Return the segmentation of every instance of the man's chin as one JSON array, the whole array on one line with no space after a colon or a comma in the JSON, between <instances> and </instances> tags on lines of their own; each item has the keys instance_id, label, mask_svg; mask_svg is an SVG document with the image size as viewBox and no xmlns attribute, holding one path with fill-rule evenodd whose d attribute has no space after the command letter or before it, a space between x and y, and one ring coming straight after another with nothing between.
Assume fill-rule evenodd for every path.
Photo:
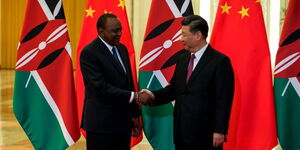
<instances>
[{"instance_id":1,"label":"man's chin","mask_svg":"<svg viewBox=\"0 0 300 150\"><path fill-rule=\"evenodd\" d=\"M120 43L119 39L118 41L114 41L113 44L116 45Z\"/></svg>"},{"instance_id":2,"label":"man's chin","mask_svg":"<svg viewBox=\"0 0 300 150\"><path fill-rule=\"evenodd\" d=\"M113 42L111 43L110 44L110 45L115 46L120 43L118 42Z\"/></svg>"}]
</instances>

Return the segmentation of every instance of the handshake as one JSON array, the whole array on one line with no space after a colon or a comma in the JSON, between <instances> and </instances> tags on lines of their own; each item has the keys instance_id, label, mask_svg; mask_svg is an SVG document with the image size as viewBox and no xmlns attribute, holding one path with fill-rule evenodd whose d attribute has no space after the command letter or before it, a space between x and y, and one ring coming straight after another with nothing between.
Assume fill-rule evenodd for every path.
<instances>
[{"instance_id":1,"label":"handshake","mask_svg":"<svg viewBox=\"0 0 300 150\"><path fill-rule=\"evenodd\" d=\"M153 93L150 91L146 89L144 89L140 90L141 91L135 93L135 99L136 103L140 104L141 105L153 105L155 97Z\"/></svg>"}]
</instances>

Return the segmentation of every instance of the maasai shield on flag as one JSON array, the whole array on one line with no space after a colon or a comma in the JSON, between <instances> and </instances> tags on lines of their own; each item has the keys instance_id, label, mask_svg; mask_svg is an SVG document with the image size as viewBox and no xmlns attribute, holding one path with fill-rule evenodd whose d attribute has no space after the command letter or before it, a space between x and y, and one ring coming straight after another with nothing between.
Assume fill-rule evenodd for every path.
<instances>
[{"instance_id":1,"label":"maasai shield on flag","mask_svg":"<svg viewBox=\"0 0 300 150\"><path fill-rule=\"evenodd\" d=\"M76 86L78 106L78 111L79 121L81 122L83 106L84 96L84 85L81 71L80 66L80 60L79 60L81 52L85 46L97 37L97 33L96 24L99 17L100 16L105 13L112 13L116 15L119 19L122 25L122 35L120 41L120 43L124 44L127 48L130 60L131 67L134 83L137 91L137 84L135 56L130 30L127 16L126 9L125 0L87 0L87 4L85 10L83 24L77 50L76 63ZM142 134L137 138L131 138L131 147L135 145L142 140ZM85 134L85 132L82 128L83 134Z\"/></svg>"},{"instance_id":2,"label":"maasai shield on flag","mask_svg":"<svg viewBox=\"0 0 300 150\"><path fill-rule=\"evenodd\" d=\"M62 3L60 0L28 0L26 13L17 53L13 106L16 117L32 143L35 149L52 149L54 150L65 149L76 142L80 136L77 114L76 98L74 84L71 55L71 50Z\"/></svg>"},{"instance_id":3,"label":"maasai shield on flag","mask_svg":"<svg viewBox=\"0 0 300 150\"><path fill-rule=\"evenodd\" d=\"M274 76L275 74L274 80L275 100L276 104L277 126L278 136L280 144L283 150L298 150L300 147L300 116L299 118L300 110L300 18L300 0L290 0L286 14L280 41L280 46L277 53L275 69Z\"/></svg>"},{"instance_id":4,"label":"maasai shield on flag","mask_svg":"<svg viewBox=\"0 0 300 150\"><path fill-rule=\"evenodd\" d=\"M260 0L220 0L217 12L211 39L211 46L227 55L230 59L234 70L235 80L235 87L233 104L230 117L229 129L227 138L227 142L224 143L224 150L270 150L277 145L277 140L273 90L272 83L272 76L270 56L264 21Z\"/></svg>"},{"instance_id":5,"label":"maasai shield on flag","mask_svg":"<svg viewBox=\"0 0 300 150\"><path fill-rule=\"evenodd\" d=\"M176 61L184 47L180 41L181 33L181 23L183 16L187 16L193 14L193 10L191 0L153 0L151 5L149 17L144 39L139 64L139 88L142 89L156 90L168 85L174 71ZM143 106L142 109L144 132L152 147L156 150L174 150L173 135L173 104L171 103L159 106Z\"/></svg>"}]
</instances>

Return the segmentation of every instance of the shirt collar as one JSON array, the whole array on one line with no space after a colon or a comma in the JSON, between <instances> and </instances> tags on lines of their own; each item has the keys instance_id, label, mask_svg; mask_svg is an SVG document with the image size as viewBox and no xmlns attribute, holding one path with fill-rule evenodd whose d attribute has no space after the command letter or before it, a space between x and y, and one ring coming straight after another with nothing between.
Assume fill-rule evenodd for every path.
<instances>
[{"instance_id":1,"label":"shirt collar","mask_svg":"<svg viewBox=\"0 0 300 150\"><path fill-rule=\"evenodd\" d=\"M98 36L100 40L104 43L109 50L111 53L112 51L113 46L112 46L106 42L99 36Z\"/></svg>"},{"instance_id":2,"label":"shirt collar","mask_svg":"<svg viewBox=\"0 0 300 150\"><path fill-rule=\"evenodd\" d=\"M195 53L194 52L195 58L199 60L202 56L208 46L208 44L207 44L204 46L199 50Z\"/></svg>"}]
</instances>

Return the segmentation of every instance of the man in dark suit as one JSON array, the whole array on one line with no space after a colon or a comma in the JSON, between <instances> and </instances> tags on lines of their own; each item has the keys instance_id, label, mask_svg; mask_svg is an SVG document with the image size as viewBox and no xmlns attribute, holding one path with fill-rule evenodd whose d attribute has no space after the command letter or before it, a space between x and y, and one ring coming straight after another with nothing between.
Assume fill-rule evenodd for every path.
<instances>
[{"instance_id":1,"label":"man in dark suit","mask_svg":"<svg viewBox=\"0 0 300 150\"><path fill-rule=\"evenodd\" d=\"M187 50L178 60L175 71L169 85L164 88L153 92L153 93L147 90L142 90L145 94L140 97L139 102L145 104L160 105L175 100L174 115L174 140L176 150L208 150L221 149L227 133L234 88L234 75L231 63L228 57L212 48L206 41L208 33L208 26L206 21L201 16L193 15L185 18L182 22L182 35L181 40Z\"/></svg>"},{"instance_id":2,"label":"man in dark suit","mask_svg":"<svg viewBox=\"0 0 300 150\"><path fill-rule=\"evenodd\" d=\"M100 16L97 22L98 37L86 46L84 48L80 56L80 62L85 88L85 98L82 123L82 127L87 131L87 150L130 150L130 141L132 130L134 136L139 136L140 126L138 117L140 116L139 107L135 102L137 98L137 94L134 90L134 86L127 49L123 44L119 43L122 31L122 27L118 18L112 14L105 14Z\"/></svg>"}]
</instances>

